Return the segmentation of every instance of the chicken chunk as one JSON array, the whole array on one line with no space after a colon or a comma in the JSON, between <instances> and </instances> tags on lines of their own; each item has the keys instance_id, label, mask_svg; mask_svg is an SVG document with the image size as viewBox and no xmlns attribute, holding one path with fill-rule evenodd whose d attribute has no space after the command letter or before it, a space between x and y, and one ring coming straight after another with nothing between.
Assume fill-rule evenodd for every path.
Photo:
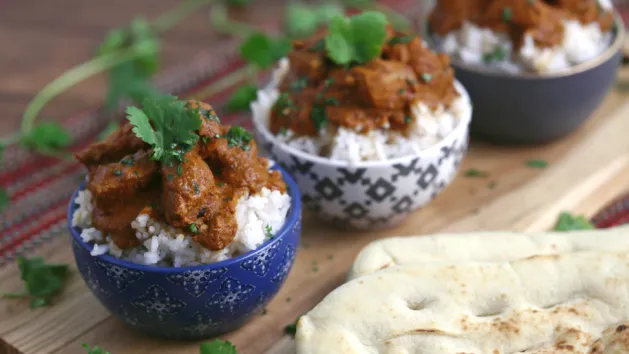
<instances>
[{"instance_id":1,"label":"chicken chunk","mask_svg":"<svg viewBox=\"0 0 629 354\"><path fill-rule=\"evenodd\" d=\"M148 146L132 132L133 127L130 123L126 123L116 131L112 133L102 141L92 144L75 155L78 160L89 168L90 166L108 163L117 161L127 155L132 154L141 149L146 149Z\"/></svg>"}]
</instances>

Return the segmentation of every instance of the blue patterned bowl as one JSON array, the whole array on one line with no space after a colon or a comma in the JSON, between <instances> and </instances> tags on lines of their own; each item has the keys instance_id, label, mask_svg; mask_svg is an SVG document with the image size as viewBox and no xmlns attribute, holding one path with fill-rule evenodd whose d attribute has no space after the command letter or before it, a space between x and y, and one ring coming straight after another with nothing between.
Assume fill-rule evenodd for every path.
<instances>
[{"instance_id":1,"label":"blue patterned bowl","mask_svg":"<svg viewBox=\"0 0 629 354\"><path fill-rule=\"evenodd\" d=\"M285 224L274 237L255 250L231 259L208 265L176 268L139 265L107 255L91 256L92 245L81 241L81 229L71 226L72 215L77 206L74 201L80 188L73 195L68 210L68 222L72 236L72 246L78 268L85 282L92 292L109 311L129 326L155 336L176 339L197 339L213 337L240 327L255 314L261 311L278 292L293 264L301 230L301 206L299 189L288 173L277 165L272 168L280 170L288 187L292 205Z\"/></svg>"},{"instance_id":2,"label":"blue patterned bowl","mask_svg":"<svg viewBox=\"0 0 629 354\"><path fill-rule=\"evenodd\" d=\"M402 222L416 210L426 205L438 195L456 176L460 163L467 152L470 115L462 119L452 132L436 144L414 155L382 161L368 161L353 165L345 161L332 160L304 152L279 141L269 130L261 119L253 119L257 140L261 150L269 157L287 169L295 179L301 191L304 205L320 219L340 228L360 231L391 228ZM457 83L457 89L469 101L468 93L461 84Z\"/></svg>"}]
</instances>

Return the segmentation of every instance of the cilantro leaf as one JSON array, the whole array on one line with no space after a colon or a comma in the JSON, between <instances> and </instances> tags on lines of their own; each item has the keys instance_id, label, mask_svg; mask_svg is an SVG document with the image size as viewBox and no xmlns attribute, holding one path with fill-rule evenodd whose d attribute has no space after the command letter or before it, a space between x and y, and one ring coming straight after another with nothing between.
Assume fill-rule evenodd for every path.
<instances>
[{"instance_id":1,"label":"cilantro leaf","mask_svg":"<svg viewBox=\"0 0 629 354\"><path fill-rule=\"evenodd\" d=\"M595 229L595 226L590 222L583 216L574 216L567 212L562 212L559 217L557 222L554 228L554 231L584 230Z\"/></svg>"},{"instance_id":2,"label":"cilantro leaf","mask_svg":"<svg viewBox=\"0 0 629 354\"><path fill-rule=\"evenodd\" d=\"M29 259L19 256L17 261L21 276L21 278L25 283L25 290L20 293L6 293L2 295L7 298L19 298L28 297L31 299L30 306L33 309L38 307L50 305L51 300L62 291L63 286L63 282L69 273L69 267L65 264L46 264L43 258L39 257L34 257Z\"/></svg>"},{"instance_id":3,"label":"cilantro leaf","mask_svg":"<svg viewBox=\"0 0 629 354\"><path fill-rule=\"evenodd\" d=\"M231 112L250 110L250 103L257 99L257 92L258 90L256 86L252 84L247 84L240 87L234 91L228 100L226 106L227 110Z\"/></svg>"},{"instance_id":4,"label":"cilantro leaf","mask_svg":"<svg viewBox=\"0 0 629 354\"><path fill-rule=\"evenodd\" d=\"M464 172L464 175L467 177L481 177L483 178L488 176L488 173L485 171L479 170L474 168L470 168Z\"/></svg>"},{"instance_id":5,"label":"cilantro leaf","mask_svg":"<svg viewBox=\"0 0 629 354\"><path fill-rule=\"evenodd\" d=\"M328 52L328 56L336 63L340 65L348 65L352 63L363 64L379 56L385 41L387 20L383 13L368 11L348 18L339 16L332 19L325 41L325 45Z\"/></svg>"},{"instance_id":6,"label":"cilantro leaf","mask_svg":"<svg viewBox=\"0 0 629 354\"><path fill-rule=\"evenodd\" d=\"M202 343L200 346L200 354L237 354L236 347L232 343L228 341L224 341L217 339L215 341Z\"/></svg>"},{"instance_id":7,"label":"cilantro leaf","mask_svg":"<svg viewBox=\"0 0 629 354\"><path fill-rule=\"evenodd\" d=\"M306 37L314 33L318 27L327 24L335 17L344 15L343 9L337 5L333 4L324 4L317 7L308 5L301 3L290 3L285 13L284 26L285 32L290 36L296 38L301 38Z\"/></svg>"},{"instance_id":8,"label":"cilantro leaf","mask_svg":"<svg viewBox=\"0 0 629 354\"><path fill-rule=\"evenodd\" d=\"M4 188L0 188L0 212L2 212L5 207L9 204L10 200L10 198L7 192Z\"/></svg>"},{"instance_id":9,"label":"cilantro leaf","mask_svg":"<svg viewBox=\"0 0 629 354\"><path fill-rule=\"evenodd\" d=\"M291 47L290 39L282 38L274 39L262 33L258 32L252 34L241 44L240 51L241 57L251 64L253 64L262 69L270 67L278 60L287 55Z\"/></svg>"},{"instance_id":10,"label":"cilantro leaf","mask_svg":"<svg viewBox=\"0 0 629 354\"><path fill-rule=\"evenodd\" d=\"M228 141L229 147L239 147L246 151L250 149L250 145L249 145L252 140L251 134L244 128L240 126L232 126L229 130L225 135L225 137Z\"/></svg>"},{"instance_id":11,"label":"cilantro leaf","mask_svg":"<svg viewBox=\"0 0 629 354\"><path fill-rule=\"evenodd\" d=\"M108 125L105 128L99 135L99 140L103 140L108 136L118 129L121 125L116 121L109 121Z\"/></svg>"},{"instance_id":12,"label":"cilantro leaf","mask_svg":"<svg viewBox=\"0 0 629 354\"><path fill-rule=\"evenodd\" d=\"M82 343L82 347L86 349L88 354L110 354L110 352L105 352L103 348L96 346L95 346L91 348L90 347L89 345L84 343L83 345Z\"/></svg>"},{"instance_id":13,"label":"cilantro leaf","mask_svg":"<svg viewBox=\"0 0 629 354\"><path fill-rule=\"evenodd\" d=\"M186 102L177 100L175 96L163 96L156 99L144 99L142 110L135 107L128 107L126 111L128 119L134 127L133 132L141 139L152 147L151 158L164 163L183 162L183 156L198 141L199 137L195 132L201 127L201 119L197 109L187 107Z\"/></svg>"},{"instance_id":14,"label":"cilantro leaf","mask_svg":"<svg viewBox=\"0 0 629 354\"><path fill-rule=\"evenodd\" d=\"M109 84L109 90L107 94L107 106L113 109L120 99L129 98L138 102L147 97L154 97L158 95L157 91L153 88L149 81L151 77L158 69L159 38L144 18L135 18L128 28L120 28L110 31L99 48L99 55L102 56L115 54L131 50L138 54L134 59L115 66L110 70L108 78Z\"/></svg>"},{"instance_id":15,"label":"cilantro leaf","mask_svg":"<svg viewBox=\"0 0 629 354\"><path fill-rule=\"evenodd\" d=\"M548 167L548 162L544 160L538 159L531 159L526 162L527 167L542 169Z\"/></svg>"},{"instance_id":16,"label":"cilantro leaf","mask_svg":"<svg viewBox=\"0 0 629 354\"><path fill-rule=\"evenodd\" d=\"M61 124L54 122L47 121L38 124L27 134L22 136L20 141L22 145L40 152L47 153L54 151L67 146L71 143L72 139L69 133Z\"/></svg>"}]
</instances>

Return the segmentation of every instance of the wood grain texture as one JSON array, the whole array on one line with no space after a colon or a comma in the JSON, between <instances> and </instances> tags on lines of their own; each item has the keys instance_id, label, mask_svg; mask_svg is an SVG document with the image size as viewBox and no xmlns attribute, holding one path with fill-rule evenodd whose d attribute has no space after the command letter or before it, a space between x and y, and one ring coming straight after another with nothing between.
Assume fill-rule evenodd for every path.
<instances>
[{"instance_id":1,"label":"wood grain texture","mask_svg":"<svg viewBox=\"0 0 629 354\"><path fill-rule=\"evenodd\" d=\"M285 285L269 306L267 314L256 318L239 330L224 337L238 345L240 354L294 354L294 341L283 333L283 328L309 309L344 280L347 271L358 251L370 241L389 236L424 234L442 231L500 230L543 230L551 226L560 210L568 209L589 215L629 187L629 140L624 133L629 131L629 105L623 105L629 95L614 90L589 122L568 138L542 147L500 147L474 141L461 169L475 168L487 171L490 178L466 178L462 175L427 207L417 212L406 222L395 229L369 233L342 233L324 226L307 217L304 224L303 246L298 252L296 263ZM0 4L0 44L3 48L0 60L0 105L4 116L0 119L0 135L14 130L29 99L45 84L67 69L89 58L109 27L127 23L138 12L151 18L173 6L178 0L54 0L22 0ZM85 353L80 343L100 344L113 354L198 353L198 343L169 342L143 336L126 328L106 311L86 287L75 269L66 290L53 307L30 311L25 301L0 299L0 353L41 354ZM198 13L166 35L164 50L164 68L188 62L198 53L224 40L207 28L207 13ZM104 90L104 79L99 77L80 85L53 102L43 114L53 118L61 118L101 102ZM67 233L35 251L51 262L74 263ZM239 15L255 21L278 16L277 6L281 1L264 0L264 6L258 6ZM0 291L16 291L23 287L14 265L0 268ZM524 166L527 159L544 159L550 163L549 169L539 170Z\"/></svg>"}]
</instances>

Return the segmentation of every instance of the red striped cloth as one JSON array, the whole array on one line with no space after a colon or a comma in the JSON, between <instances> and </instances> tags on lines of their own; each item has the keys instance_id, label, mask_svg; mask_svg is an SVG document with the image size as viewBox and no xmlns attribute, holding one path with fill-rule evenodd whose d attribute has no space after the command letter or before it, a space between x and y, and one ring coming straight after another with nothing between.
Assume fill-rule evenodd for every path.
<instances>
[{"instance_id":1,"label":"red striped cloth","mask_svg":"<svg viewBox=\"0 0 629 354\"><path fill-rule=\"evenodd\" d=\"M0 178L0 186L7 188L12 203L0 216L0 266L14 259L17 255L29 252L46 241L58 235L66 235L66 208L72 193L85 177L85 170L76 162L43 157L16 147L10 147L5 151ZM206 101L214 105L220 114L220 108L230 93L239 83L209 97L199 97L208 85L243 66L234 49L237 44L233 41L229 41L210 49L182 67L171 71L158 79L157 84L162 91L171 93L183 98L194 98ZM98 108L68 117L61 122L72 132L75 143L71 150L76 151L92 142L107 125L107 116ZM387 0L381 2L401 12L417 22L421 19L421 10L428 4L419 0ZM238 124L250 128L252 123L247 115L233 115L221 114L221 120L227 124ZM617 4L622 3L623 9L629 9L629 1L617 0ZM625 10L622 16L629 20L629 12ZM268 24L269 28L278 28L276 24ZM125 118L119 113L120 120Z\"/></svg>"}]
</instances>

